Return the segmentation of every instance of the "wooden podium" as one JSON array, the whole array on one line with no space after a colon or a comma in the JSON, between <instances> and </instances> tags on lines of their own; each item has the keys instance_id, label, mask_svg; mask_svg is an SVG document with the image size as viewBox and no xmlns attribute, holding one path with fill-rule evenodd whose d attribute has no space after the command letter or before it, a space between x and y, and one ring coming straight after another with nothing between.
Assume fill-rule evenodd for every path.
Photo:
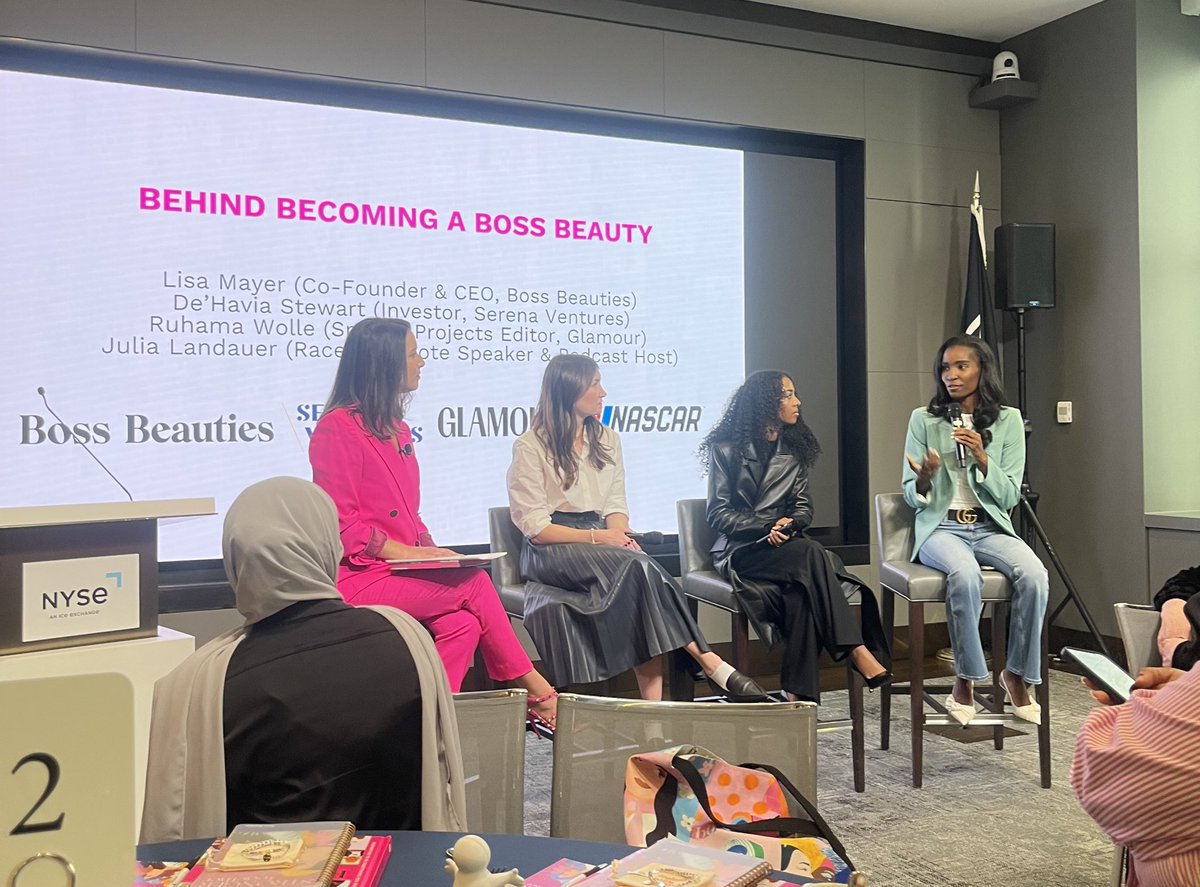
<instances>
[{"instance_id":1,"label":"wooden podium","mask_svg":"<svg viewBox=\"0 0 1200 887\"><path fill-rule=\"evenodd\" d=\"M157 592L158 574L157 535L158 520L215 514L215 504L212 498L0 508L0 655L153 636L157 633Z\"/></svg>"}]
</instances>

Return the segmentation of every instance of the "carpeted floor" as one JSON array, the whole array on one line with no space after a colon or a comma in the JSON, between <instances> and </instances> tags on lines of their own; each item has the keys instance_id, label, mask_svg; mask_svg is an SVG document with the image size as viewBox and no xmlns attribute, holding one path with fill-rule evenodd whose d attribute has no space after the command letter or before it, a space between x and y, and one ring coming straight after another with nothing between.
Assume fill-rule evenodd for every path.
<instances>
[{"instance_id":1,"label":"carpeted floor","mask_svg":"<svg viewBox=\"0 0 1200 887\"><path fill-rule=\"evenodd\" d=\"M1040 788L1036 734L1031 724L1023 735L1011 735L1000 752L988 741L967 743L926 732L924 788L912 788L906 698L893 700L892 749L879 750L879 695L873 692L867 696L867 791L856 795L852 787L849 730L819 735L819 807L873 887L1004 887L1026 884L1106 885L1113 847L1078 806L1067 781L1075 734L1094 702L1072 674L1051 672L1053 784L1050 790ZM526 744L526 834L548 835L552 744L531 739ZM824 693L822 718L846 716L846 693Z\"/></svg>"}]
</instances>

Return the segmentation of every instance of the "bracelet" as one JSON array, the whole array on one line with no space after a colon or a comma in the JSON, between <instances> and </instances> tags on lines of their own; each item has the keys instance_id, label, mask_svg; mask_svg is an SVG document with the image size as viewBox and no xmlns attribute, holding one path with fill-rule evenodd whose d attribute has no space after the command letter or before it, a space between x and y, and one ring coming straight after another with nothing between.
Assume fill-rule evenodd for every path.
<instances>
[{"instance_id":1,"label":"bracelet","mask_svg":"<svg viewBox=\"0 0 1200 887\"><path fill-rule=\"evenodd\" d=\"M589 530L591 544L595 545L596 543L594 533L594 529L590 529L592 530Z\"/></svg>"}]
</instances>

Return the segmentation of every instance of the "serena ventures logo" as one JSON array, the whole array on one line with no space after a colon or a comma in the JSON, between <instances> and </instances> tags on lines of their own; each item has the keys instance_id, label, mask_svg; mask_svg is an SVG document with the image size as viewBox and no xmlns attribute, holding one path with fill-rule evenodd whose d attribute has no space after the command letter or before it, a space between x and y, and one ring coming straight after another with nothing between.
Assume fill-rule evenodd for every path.
<instances>
[{"instance_id":1,"label":"serena ventures logo","mask_svg":"<svg viewBox=\"0 0 1200 887\"><path fill-rule=\"evenodd\" d=\"M657 432L661 433L684 432L698 432L704 407L697 405L605 405L598 419L602 424L620 433L633 432Z\"/></svg>"},{"instance_id":2,"label":"serena ventures logo","mask_svg":"<svg viewBox=\"0 0 1200 887\"><path fill-rule=\"evenodd\" d=\"M22 642L63 638L135 628L140 624L140 591L139 554L121 554L106 556L23 563L22 588Z\"/></svg>"}]
</instances>

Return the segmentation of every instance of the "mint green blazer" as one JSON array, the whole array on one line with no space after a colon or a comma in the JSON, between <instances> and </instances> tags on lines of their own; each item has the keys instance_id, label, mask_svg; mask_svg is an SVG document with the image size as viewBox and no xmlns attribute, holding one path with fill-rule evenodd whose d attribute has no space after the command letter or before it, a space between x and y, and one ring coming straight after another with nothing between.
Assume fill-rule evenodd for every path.
<instances>
[{"instance_id":1,"label":"mint green blazer","mask_svg":"<svg viewBox=\"0 0 1200 887\"><path fill-rule=\"evenodd\" d=\"M916 473L905 458L902 472L902 487L905 501L916 510L914 541L911 559L916 561L918 551L947 513L954 493L954 480L947 465L953 464L955 453L950 424L945 418L932 416L925 407L913 411L910 418L904 453L920 464L926 451L932 448L940 454L942 465L931 480L931 489L923 496L916 491ZM1020 502L1020 487L1025 465L1025 438L1023 422L1019 409L1003 406L997 421L990 428L992 439L986 448L989 468L985 477L981 477L973 457L968 456L967 480L986 512L1000 529L1010 535L1017 536L1008 513Z\"/></svg>"}]
</instances>

